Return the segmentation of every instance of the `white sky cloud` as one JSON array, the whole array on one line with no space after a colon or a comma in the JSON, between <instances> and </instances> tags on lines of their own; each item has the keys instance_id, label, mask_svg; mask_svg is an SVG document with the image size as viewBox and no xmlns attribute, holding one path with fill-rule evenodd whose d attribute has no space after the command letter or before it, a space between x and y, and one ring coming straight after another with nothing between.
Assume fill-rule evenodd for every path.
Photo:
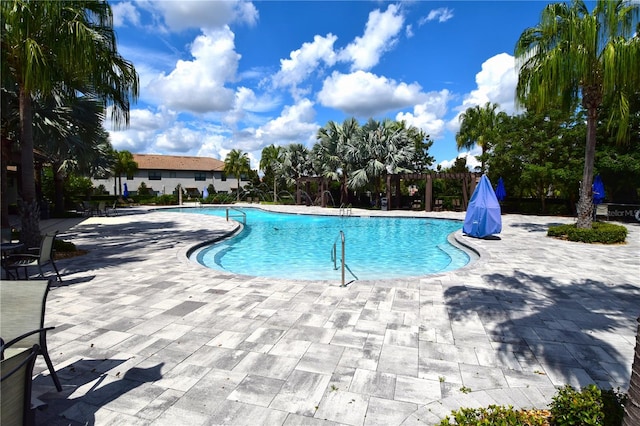
<instances>
[{"instance_id":1,"label":"white sky cloud","mask_svg":"<svg viewBox=\"0 0 640 426\"><path fill-rule=\"evenodd\" d=\"M354 41L344 48L340 55L342 59L352 63L351 70L368 70L377 65L382 54L392 49L397 41L397 37L402 29L404 21L404 16L400 13L399 6L394 4L390 4L384 13L377 9L371 12L364 33L362 37L356 37Z\"/></svg>"},{"instance_id":2,"label":"white sky cloud","mask_svg":"<svg viewBox=\"0 0 640 426\"><path fill-rule=\"evenodd\" d=\"M448 8L444 7L432 10L431 10L427 16L422 18L419 22L419 25L422 25L428 22L436 20L441 23L445 22L454 17L453 10Z\"/></svg>"},{"instance_id":3,"label":"white sky cloud","mask_svg":"<svg viewBox=\"0 0 640 426\"><path fill-rule=\"evenodd\" d=\"M341 110L347 114L367 118L388 111L408 107L424 101L425 97L420 85L416 83L409 84L392 80L367 72L359 71L349 74L343 74L336 71L324 81L322 90L318 93L318 100L323 106L335 108Z\"/></svg>"},{"instance_id":4,"label":"white sky cloud","mask_svg":"<svg viewBox=\"0 0 640 426\"><path fill-rule=\"evenodd\" d=\"M116 3L112 5L113 21L114 27L118 27L126 25L129 23L136 27L140 25L140 15L138 9L130 2L122 2L120 3Z\"/></svg>"},{"instance_id":5,"label":"white sky cloud","mask_svg":"<svg viewBox=\"0 0 640 426\"><path fill-rule=\"evenodd\" d=\"M303 43L302 47L290 53L290 59L280 59L281 66L279 71L273 77L273 83L274 87L291 87L294 93L297 86L305 80L308 76L317 71L321 64L328 66L333 66L337 59L333 46L338 37L332 34L328 34L324 37L318 35L314 36L313 42L309 42Z\"/></svg>"},{"instance_id":6,"label":"white sky cloud","mask_svg":"<svg viewBox=\"0 0 640 426\"><path fill-rule=\"evenodd\" d=\"M126 150L133 153L146 152L141 149L146 149L150 141L155 139L155 135L174 124L176 119L176 114L165 109L154 112L148 109L132 109L130 112L130 121L131 125L126 129L114 130L111 121L107 119L104 126L109 132L110 141L116 150ZM110 117L110 107L107 111L107 117Z\"/></svg>"},{"instance_id":7,"label":"white sky cloud","mask_svg":"<svg viewBox=\"0 0 640 426\"><path fill-rule=\"evenodd\" d=\"M515 69L515 57L505 53L501 53L490 58L483 63L481 67L481 71L476 74L476 82L477 88L464 96L462 104L454 108L458 113L454 118L450 120L447 126L453 133L457 132L460 126L459 119L459 115L467 109L479 105L484 105L488 102L499 104L498 110L503 111L509 114L513 114L515 110L515 93L517 82L517 73Z\"/></svg>"},{"instance_id":8,"label":"white sky cloud","mask_svg":"<svg viewBox=\"0 0 640 426\"><path fill-rule=\"evenodd\" d=\"M446 88L438 92L430 92L426 94L427 100L421 104L415 105L412 112L401 112L397 114L395 119L399 121L404 120L409 124L424 130L433 140L442 138L445 128L445 122L444 117L448 110L447 104L451 97L450 93Z\"/></svg>"},{"instance_id":9,"label":"white sky cloud","mask_svg":"<svg viewBox=\"0 0 640 426\"><path fill-rule=\"evenodd\" d=\"M193 28L214 29L223 27L228 24L234 22L240 22L252 25L258 20L258 11L252 3L240 1L226 0L224 1L157 1L149 3L164 16L164 21L170 30L178 32L186 29Z\"/></svg>"},{"instance_id":10,"label":"white sky cloud","mask_svg":"<svg viewBox=\"0 0 640 426\"><path fill-rule=\"evenodd\" d=\"M467 166L470 171L475 171L481 166L481 162L478 161L475 157L482 154L480 148L475 148L471 151L465 151L458 154L457 157L451 160L444 160L437 164L444 168L448 168L454 165L456 158L466 158L466 162Z\"/></svg>"},{"instance_id":11,"label":"white sky cloud","mask_svg":"<svg viewBox=\"0 0 640 426\"><path fill-rule=\"evenodd\" d=\"M191 47L191 53L194 59L190 61L179 60L176 64L175 68L169 75L161 74L145 88L161 103L175 109L202 113L214 111L226 111L233 108L235 97L233 89L225 87L225 83L236 80L236 72L240 55L234 51L234 35L229 28L225 28L200 35L195 39Z\"/></svg>"}]
</instances>

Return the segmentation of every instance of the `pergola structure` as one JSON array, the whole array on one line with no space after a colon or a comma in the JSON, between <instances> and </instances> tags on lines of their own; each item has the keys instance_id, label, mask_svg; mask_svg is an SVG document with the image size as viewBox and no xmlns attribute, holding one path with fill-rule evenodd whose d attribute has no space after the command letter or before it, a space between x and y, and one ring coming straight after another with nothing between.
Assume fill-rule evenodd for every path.
<instances>
[{"instance_id":1,"label":"pergola structure","mask_svg":"<svg viewBox=\"0 0 640 426\"><path fill-rule=\"evenodd\" d=\"M400 192L400 184L401 180L426 180L425 191L425 211L429 212L432 211L433 179L454 179L462 181L463 200L462 209L466 210L469 200L470 195L474 192L476 186L481 176L480 174L471 172L465 173L450 173L433 172L429 173L397 174L387 174L386 181L386 195L389 208L393 207L399 210L401 201ZM395 203L391 203L392 199L391 188L395 186L395 193L398 195L394 198Z\"/></svg>"}]
</instances>

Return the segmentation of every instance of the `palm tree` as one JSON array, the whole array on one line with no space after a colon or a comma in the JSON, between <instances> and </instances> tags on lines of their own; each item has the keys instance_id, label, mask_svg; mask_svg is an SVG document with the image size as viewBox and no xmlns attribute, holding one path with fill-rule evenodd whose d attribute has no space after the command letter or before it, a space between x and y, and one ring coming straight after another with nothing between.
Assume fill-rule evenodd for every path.
<instances>
[{"instance_id":1,"label":"palm tree","mask_svg":"<svg viewBox=\"0 0 640 426\"><path fill-rule=\"evenodd\" d=\"M79 94L79 88L89 88L105 104L112 104L112 117L115 125L129 122L129 98L136 99L138 95L138 77L132 64L123 59L117 51L111 6L104 0L70 1L62 2L54 0L31 1L27 0L9 0L1 2L1 41L0 50L3 81L10 81L18 86L19 98L21 161L21 201L20 206L22 226L21 236L22 242L35 247L40 240L38 203L35 188L32 96L50 93L54 87L63 88L70 98Z\"/></svg>"},{"instance_id":2,"label":"palm tree","mask_svg":"<svg viewBox=\"0 0 640 426\"><path fill-rule=\"evenodd\" d=\"M298 190L299 178L309 175L312 168L310 152L303 144L297 143L292 143L286 147L284 152L283 169L285 179L289 185L296 185L296 193Z\"/></svg>"},{"instance_id":3,"label":"palm tree","mask_svg":"<svg viewBox=\"0 0 640 426\"><path fill-rule=\"evenodd\" d=\"M102 103L98 100L89 96L84 96L72 99L67 99L57 93L47 98L43 102L34 97L34 144L36 148L46 155L52 166L55 192L54 197L55 214L59 217L63 214L65 205L64 192L64 183L70 173L79 172L89 175L93 165L111 149L107 133L102 126L104 115L104 109Z\"/></svg>"},{"instance_id":4,"label":"palm tree","mask_svg":"<svg viewBox=\"0 0 640 426\"><path fill-rule=\"evenodd\" d=\"M266 147L262 150L261 159L259 165L260 169L265 173L265 178L269 175L271 175L273 179L273 201L276 202L277 198L277 181L280 176L284 159L284 151L282 147L273 144Z\"/></svg>"},{"instance_id":5,"label":"palm tree","mask_svg":"<svg viewBox=\"0 0 640 426\"><path fill-rule=\"evenodd\" d=\"M515 52L520 68L516 93L518 101L539 111L559 103L565 111L573 110L579 101L587 114L587 127L585 157L579 198L577 227L582 228L591 228L593 207L591 190L593 178L596 138L596 128L599 121L598 113L605 100L611 100L614 106L612 114L607 118L608 126L617 128L617 138L620 143L628 138L629 97L640 85L640 40L637 27L640 3L623 0L598 0L591 14L582 0L575 0L570 4L560 3L547 5L543 10L539 24L524 31L517 42Z\"/></svg>"},{"instance_id":6,"label":"palm tree","mask_svg":"<svg viewBox=\"0 0 640 426\"><path fill-rule=\"evenodd\" d=\"M354 189L361 188L374 180L374 184L376 197L379 197L381 189L381 179L385 174L390 173L413 172L408 166L415 156L415 144L405 126L387 119L381 122L371 119L361 128L361 134L354 144L349 146L347 150L347 159L357 165L349 180L349 186Z\"/></svg>"},{"instance_id":7,"label":"palm tree","mask_svg":"<svg viewBox=\"0 0 640 426\"><path fill-rule=\"evenodd\" d=\"M469 108L458 117L461 124L460 129L456 135L456 141L458 150L465 149L472 149L476 144L482 149L481 159L481 172L485 173L485 166L486 154L490 149L501 120L505 114L501 113L495 114L499 104L487 102L484 107L477 106Z\"/></svg>"},{"instance_id":8,"label":"palm tree","mask_svg":"<svg viewBox=\"0 0 640 426\"><path fill-rule=\"evenodd\" d=\"M232 149L227 155L224 161L224 170L225 174L235 176L237 180L237 201L240 201L240 182L242 174L247 174L250 170L250 161L247 153L243 153L240 149Z\"/></svg>"},{"instance_id":9,"label":"palm tree","mask_svg":"<svg viewBox=\"0 0 640 426\"><path fill-rule=\"evenodd\" d=\"M351 169L351 164L347 159L346 152L349 145L353 144L355 140L359 137L360 125L354 117L346 119L340 124L330 121L323 127L318 130L317 137L318 142L313 146L313 161L318 163L317 168L321 170L324 177L341 182L340 199L341 204L348 202L348 180Z\"/></svg>"},{"instance_id":10,"label":"palm tree","mask_svg":"<svg viewBox=\"0 0 640 426\"><path fill-rule=\"evenodd\" d=\"M122 184L121 179L122 175L129 176L133 175L138 169L138 164L134 160L132 153L123 149L122 151L115 151L114 154L116 160L113 166L112 171L114 175L118 180L118 195L122 198Z\"/></svg>"}]
</instances>

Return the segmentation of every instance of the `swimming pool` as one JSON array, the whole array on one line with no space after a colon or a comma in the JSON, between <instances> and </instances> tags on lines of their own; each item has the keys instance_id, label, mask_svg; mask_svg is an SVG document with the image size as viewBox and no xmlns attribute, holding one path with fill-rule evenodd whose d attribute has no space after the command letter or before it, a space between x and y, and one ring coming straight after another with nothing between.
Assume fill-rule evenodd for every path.
<instances>
[{"instance_id":1,"label":"swimming pool","mask_svg":"<svg viewBox=\"0 0 640 426\"><path fill-rule=\"evenodd\" d=\"M354 216L348 217L276 213L254 208L240 208L246 215L246 224L241 232L234 237L195 250L191 255L191 259L212 269L244 275L301 280L341 280L340 260L341 252L340 230L345 234L345 281L389 279L413 276L421 276L458 269L469 263L470 258L464 251L448 242L448 235L462 228L461 221L421 218L364 217ZM178 209L184 213L226 216L226 208L204 208L200 209ZM333 246L337 243L337 271L332 260Z\"/></svg>"}]
</instances>

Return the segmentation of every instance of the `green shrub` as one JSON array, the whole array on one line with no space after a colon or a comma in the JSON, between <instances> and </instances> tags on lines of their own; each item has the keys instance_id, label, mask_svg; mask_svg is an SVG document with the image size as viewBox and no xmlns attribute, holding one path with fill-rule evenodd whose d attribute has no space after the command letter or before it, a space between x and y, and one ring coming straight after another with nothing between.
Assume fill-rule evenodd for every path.
<instances>
[{"instance_id":1,"label":"green shrub","mask_svg":"<svg viewBox=\"0 0 640 426\"><path fill-rule=\"evenodd\" d=\"M514 410L512 406L501 406L491 405L486 408L462 408L453 412L439 423L439 426L487 426L491 425L512 426L541 426L545 425L562 426L586 426L590 425L615 426L621 426L627 395L615 390L600 390L594 385L590 385L579 391L569 385L565 385L557 391L550 405L550 410Z\"/></svg>"},{"instance_id":2,"label":"green shrub","mask_svg":"<svg viewBox=\"0 0 640 426\"><path fill-rule=\"evenodd\" d=\"M58 252L72 252L76 251L76 246L72 242L56 239L54 241L54 249Z\"/></svg>"},{"instance_id":3,"label":"green shrub","mask_svg":"<svg viewBox=\"0 0 640 426\"><path fill-rule=\"evenodd\" d=\"M551 406L551 410L554 423L559 426L580 425L602 425L604 421L603 405L600 390L594 385L590 385L580 391L575 390L571 385L566 385L560 388L554 397Z\"/></svg>"},{"instance_id":4,"label":"green shrub","mask_svg":"<svg viewBox=\"0 0 640 426\"><path fill-rule=\"evenodd\" d=\"M546 424L547 417L541 414L537 411L514 410L512 406L501 406L491 405L487 408L479 408L475 409L467 408L462 408L452 413L454 424L448 416L439 423L440 426L448 426L452 425L469 426L541 426Z\"/></svg>"},{"instance_id":5,"label":"green shrub","mask_svg":"<svg viewBox=\"0 0 640 426\"><path fill-rule=\"evenodd\" d=\"M571 241L590 243L600 243L609 244L624 243L627 235L627 228L621 225L599 222L592 222L592 228L577 228L575 224L567 224L550 227L547 233L549 237L565 238Z\"/></svg>"},{"instance_id":6,"label":"green shrub","mask_svg":"<svg viewBox=\"0 0 640 426\"><path fill-rule=\"evenodd\" d=\"M157 197L155 201L157 205L173 205L177 204L177 200L175 195L171 194L165 194Z\"/></svg>"}]
</instances>

